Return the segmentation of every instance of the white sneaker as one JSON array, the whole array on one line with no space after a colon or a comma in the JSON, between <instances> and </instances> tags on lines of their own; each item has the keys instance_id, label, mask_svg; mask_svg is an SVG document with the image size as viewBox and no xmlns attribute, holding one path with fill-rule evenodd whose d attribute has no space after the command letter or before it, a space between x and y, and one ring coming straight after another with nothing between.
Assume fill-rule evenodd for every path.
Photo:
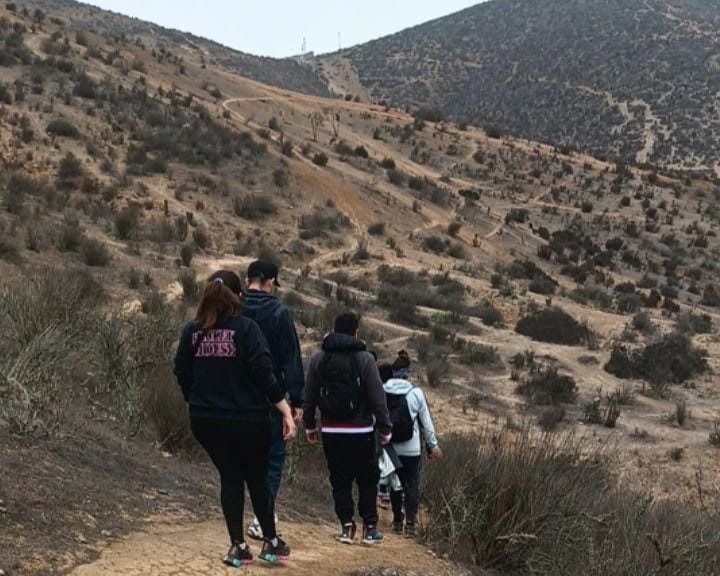
<instances>
[{"instance_id":1,"label":"white sneaker","mask_svg":"<svg viewBox=\"0 0 720 576\"><path fill-rule=\"evenodd\" d=\"M254 517L252 521L249 525L247 531L247 535L252 539L261 541L264 539L263 532L257 517ZM277 528L278 520L277 514L275 515L274 518L276 526Z\"/></svg>"}]
</instances>

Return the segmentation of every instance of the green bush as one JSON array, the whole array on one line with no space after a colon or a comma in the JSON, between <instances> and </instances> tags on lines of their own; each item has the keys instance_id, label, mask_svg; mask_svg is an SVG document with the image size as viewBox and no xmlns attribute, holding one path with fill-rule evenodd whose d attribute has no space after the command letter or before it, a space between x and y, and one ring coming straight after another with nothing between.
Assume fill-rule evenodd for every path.
<instances>
[{"instance_id":1,"label":"green bush","mask_svg":"<svg viewBox=\"0 0 720 576\"><path fill-rule=\"evenodd\" d=\"M503 313L490 302L485 302L472 310L471 313L479 318L485 326L501 326L504 322Z\"/></svg>"},{"instance_id":2,"label":"green bush","mask_svg":"<svg viewBox=\"0 0 720 576\"><path fill-rule=\"evenodd\" d=\"M380 221L372 223L368 227L368 233L372 236L381 236L385 234L386 226L384 222Z\"/></svg>"},{"instance_id":3,"label":"green bush","mask_svg":"<svg viewBox=\"0 0 720 576\"><path fill-rule=\"evenodd\" d=\"M195 254L195 249L193 245L188 243L181 245L180 252L180 259L183 266L189 267Z\"/></svg>"},{"instance_id":4,"label":"green bush","mask_svg":"<svg viewBox=\"0 0 720 576\"><path fill-rule=\"evenodd\" d=\"M93 267L104 267L110 262L111 256L106 244L102 241L97 239L87 238L82 243L80 247L80 253L86 265Z\"/></svg>"},{"instance_id":5,"label":"green bush","mask_svg":"<svg viewBox=\"0 0 720 576\"><path fill-rule=\"evenodd\" d=\"M517 322L516 327L517 332L538 341L566 345L579 345L587 342L590 332L587 326L579 323L569 314L557 307L548 307L530 311Z\"/></svg>"},{"instance_id":6,"label":"green bush","mask_svg":"<svg viewBox=\"0 0 720 576\"><path fill-rule=\"evenodd\" d=\"M387 170L387 176L389 181L393 184L401 187L405 185L407 178L405 174L401 171L397 169L393 168Z\"/></svg>"},{"instance_id":7,"label":"green bush","mask_svg":"<svg viewBox=\"0 0 720 576\"><path fill-rule=\"evenodd\" d=\"M302 215L297 223L300 230L300 238L303 240L310 240L315 238L326 237L329 232L337 232L350 226L350 219L342 212L331 206L318 207L310 214Z\"/></svg>"},{"instance_id":8,"label":"green bush","mask_svg":"<svg viewBox=\"0 0 720 576\"><path fill-rule=\"evenodd\" d=\"M557 368L553 366L546 366L530 374L530 376L516 387L516 393L520 394L526 397L530 403L535 404L546 405L564 403L574 403L577 396L577 387L575 381L571 376L560 374Z\"/></svg>"},{"instance_id":9,"label":"green bush","mask_svg":"<svg viewBox=\"0 0 720 576\"><path fill-rule=\"evenodd\" d=\"M137 229L139 220L139 210L134 206L124 208L114 217L114 226L117 237L122 240L129 240L133 233Z\"/></svg>"},{"instance_id":10,"label":"green bush","mask_svg":"<svg viewBox=\"0 0 720 576\"><path fill-rule=\"evenodd\" d=\"M327 154L320 152L319 152L315 154L314 155L312 160L315 165L323 167L327 165L329 160Z\"/></svg>"},{"instance_id":11,"label":"green bush","mask_svg":"<svg viewBox=\"0 0 720 576\"><path fill-rule=\"evenodd\" d=\"M548 432L555 431L565 418L566 414L565 408L561 406L547 406L540 414L537 419L538 426L544 431Z\"/></svg>"},{"instance_id":12,"label":"green bush","mask_svg":"<svg viewBox=\"0 0 720 576\"><path fill-rule=\"evenodd\" d=\"M71 123L64 119L54 119L48 123L46 130L47 133L51 135L70 138L74 139L79 137L79 130Z\"/></svg>"},{"instance_id":13,"label":"green bush","mask_svg":"<svg viewBox=\"0 0 720 576\"><path fill-rule=\"evenodd\" d=\"M381 161L380 165L383 169L390 170L395 170L396 168L396 163L392 158L386 157Z\"/></svg>"},{"instance_id":14,"label":"green bush","mask_svg":"<svg viewBox=\"0 0 720 576\"><path fill-rule=\"evenodd\" d=\"M83 168L80 161L72 152L68 152L61 160L57 172L57 178L59 186L65 188L70 188L78 185L78 180L83 176Z\"/></svg>"},{"instance_id":15,"label":"green bush","mask_svg":"<svg viewBox=\"0 0 720 576\"><path fill-rule=\"evenodd\" d=\"M695 347L688 335L675 332L664 336L658 340L649 344L643 350L631 350L623 346L616 346L611 353L611 357L604 367L605 371L621 378L643 378L659 389L670 383L678 384L683 383L708 369L707 356L706 352Z\"/></svg>"},{"instance_id":16,"label":"green bush","mask_svg":"<svg viewBox=\"0 0 720 576\"><path fill-rule=\"evenodd\" d=\"M183 297L186 301L193 302L197 300L200 290L195 270L188 268L183 268L177 277L182 289Z\"/></svg>"},{"instance_id":17,"label":"green bush","mask_svg":"<svg viewBox=\"0 0 720 576\"><path fill-rule=\"evenodd\" d=\"M472 342L464 342L461 348L459 358L461 363L466 365L473 366L483 365L482 366L501 364L501 360L496 348L491 346Z\"/></svg>"},{"instance_id":18,"label":"green bush","mask_svg":"<svg viewBox=\"0 0 720 576\"><path fill-rule=\"evenodd\" d=\"M423 250L435 253L437 254L444 253L447 247L443 239L435 235L430 235L432 236L425 237L422 242L422 246Z\"/></svg>"},{"instance_id":19,"label":"green bush","mask_svg":"<svg viewBox=\"0 0 720 576\"><path fill-rule=\"evenodd\" d=\"M289 183L289 176L286 170L281 169L277 169L273 171L273 182L278 188L282 188L286 187Z\"/></svg>"},{"instance_id":20,"label":"green bush","mask_svg":"<svg viewBox=\"0 0 720 576\"><path fill-rule=\"evenodd\" d=\"M241 198L235 198L234 203L234 210L236 215L244 219L251 221L261 220L277 213L277 207L271 198L265 195L252 193Z\"/></svg>"}]
</instances>

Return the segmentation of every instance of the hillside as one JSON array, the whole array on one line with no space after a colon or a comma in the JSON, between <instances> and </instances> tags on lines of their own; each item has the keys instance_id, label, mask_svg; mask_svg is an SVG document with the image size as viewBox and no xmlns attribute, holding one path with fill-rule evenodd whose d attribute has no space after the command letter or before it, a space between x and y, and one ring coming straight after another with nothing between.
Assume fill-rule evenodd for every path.
<instances>
[{"instance_id":1,"label":"hillside","mask_svg":"<svg viewBox=\"0 0 720 576\"><path fill-rule=\"evenodd\" d=\"M437 107L454 120L489 126L530 139L573 146L597 156L682 169L714 170L720 160L720 118L715 98L720 86L718 73L720 4L701 0L576 0L493 0L454 14L336 54L320 57L317 64L336 90L402 105Z\"/></svg>"},{"instance_id":2,"label":"hillside","mask_svg":"<svg viewBox=\"0 0 720 576\"><path fill-rule=\"evenodd\" d=\"M21 6L0 5L0 569L9 576L51 574L144 574L149 563L159 576L204 570L220 555L215 480L189 434L184 406L168 366L180 327L197 302L199 282L219 266L241 272L260 255L281 262L282 298L293 312L306 356L315 348L338 311L350 308L362 314L362 336L384 361L405 346L416 362L419 383L427 393L449 457L435 471L425 505L422 541L440 554L497 573L586 576L592 554L605 558L590 575L669 574L666 543L690 574L711 575L718 564L718 531L720 418L720 290L719 191L710 181L606 161L570 150L448 122L434 122L393 107L300 94L251 80L186 47L186 37L159 46L144 37L118 36L80 18L77 25L64 9L23 13ZM296 440L280 507L283 522L298 544L298 574L319 572L312 536L322 535L321 549L331 554L334 523L321 451ZM392 541L392 575L459 572L415 543ZM462 512L463 522L477 517L494 536L455 530L447 495L489 495L499 524ZM382 554L342 550L331 573L389 574L366 569L388 561ZM557 517L550 506L578 507L563 531L540 520ZM508 459L473 473L472 450L487 450L480 457ZM593 492L592 508L584 492L565 499L566 478ZM530 465L505 466L524 444ZM513 476L478 485L489 469ZM564 571L542 564L544 557L575 566ZM525 522L527 511L541 511L530 527L504 521ZM577 553L579 526L590 546ZM506 490L510 479L520 507ZM567 438L586 438L577 449ZM544 445L546 461L534 451Z\"/></svg>"},{"instance_id":3,"label":"hillside","mask_svg":"<svg viewBox=\"0 0 720 576\"><path fill-rule=\"evenodd\" d=\"M71 22L74 29L102 34L106 34L119 38L128 37L158 51L168 48L174 50L178 68L182 66L182 60L190 55L204 63L222 67L254 80L291 90L317 95L328 95L325 83L311 70L291 60L256 56L234 50L210 40L180 31L168 29L158 25L104 10L72 0L29 0L16 3L31 10L38 8L53 14L55 18ZM241 34L242 27L256 24L238 22L238 29Z\"/></svg>"}]
</instances>

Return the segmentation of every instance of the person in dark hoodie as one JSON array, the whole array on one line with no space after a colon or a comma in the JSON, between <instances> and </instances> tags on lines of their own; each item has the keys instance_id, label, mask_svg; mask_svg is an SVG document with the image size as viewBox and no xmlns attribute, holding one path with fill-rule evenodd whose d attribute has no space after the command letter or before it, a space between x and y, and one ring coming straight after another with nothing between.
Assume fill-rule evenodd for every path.
<instances>
[{"instance_id":1,"label":"person in dark hoodie","mask_svg":"<svg viewBox=\"0 0 720 576\"><path fill-rule=\"evenodd\" d=\"M288 558L291 549L277 536L274 519L274 501L267 482L271 434L271 412L280 414L285 440L294 436L296 427L283 389L276 380L267 344L257 324L241 315L241 281L235 273L223 269L213 274L208 281L194 319L183 330L174 361L174 371L189 409L192 433L208 454L220 474L222 507L231 541L224 563L237 567L252 562L252 554L244 539L243 523L245 486L247 486L255 513L260 521L265 538L259 558L271 563Z\"/></svg>"},{"instance_id":2,"label":"person in dark hoodie","mask_svg":"<svg viewBox=\"0 0 720 576\"><path fill-rule=\"evenodd\" d=\"M334 332L325 336L321 349L312 356L308 364L304 406L304 420L308 442L314 445L318 440L316 409L320 409L323 446L329 471L336 514L341 523L340 542L353 544L357 528L354 521L353 482L358 486L358 511L363 521L362 543L369 546L383 541L383 536L377 529L377 487L380 475L376 448L375 427L379 431L380 444L390 443L392 427L376 362L364 343L357 337L359 325L358 316L346 312L335 319Z\"/></svg>"},{"instance_id":3,"label":"person in dark hoodie","mask_svg":"<svg viewBox=\"0 0 720 576\"><path fill-rule=\"evenodd\" d=\"M300 345L291 313L273 293L279 285L278 279L279 269L274 263L264 260L257 260L250 264L247 273L248 288L244 292L243 307L245 316L255 321L262 331L268 343L275 377L287 394L296 424L302 417L302 396L304 385L304 377ZM272 419L272 435L268 476L268 483L273 498L277 499L286 457L286 446L284 441L282 420L279 414L275 414ZM257 517L248 526L248 537L263 540L263 530Z\"/></svg>"}]
</instances>

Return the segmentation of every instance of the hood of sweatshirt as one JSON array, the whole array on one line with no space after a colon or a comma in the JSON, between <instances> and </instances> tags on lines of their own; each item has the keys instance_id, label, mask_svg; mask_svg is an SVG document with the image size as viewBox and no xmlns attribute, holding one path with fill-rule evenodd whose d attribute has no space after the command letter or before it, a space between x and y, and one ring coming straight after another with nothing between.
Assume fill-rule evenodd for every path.
<instances>
[{"instance_id":1,"label":"hood of sweatshirt","mask_svg":"<svg viewBox=\"0 0 720 576\"><path fill-rule=\"evenodd\" d=\"M282 305L279 299L274 295L258 290L250 289L244 292L242 303L243 308L247 316L254 320L256 323L261 324L266 320L274 315Z\"/></svg>"},{"instance_id":2,"label":"hood of sweatshirt","mask_svg":"<svg viewBox=\"0 0 720 576\"><path fill-rule=\"evenodd\" d=\"M390 394L399 395L403 395L408 393L413 389L413 385L405 379L394 378L387 381L383 386L386 393Z\"/></svg>"},{"instance_id":3,"label":"hood of sweatshirt","mask_svg":"<svg viewBox=\"0 0 720 576\"><path fill-rule=\"evenodd\" d=\"M326 352L344 352L348 353L353 352L362 352L367 350L366 344L362 341L351 336L335 333L326 334L322 344L322 350Z\"/></svg>"}]
</instances>

